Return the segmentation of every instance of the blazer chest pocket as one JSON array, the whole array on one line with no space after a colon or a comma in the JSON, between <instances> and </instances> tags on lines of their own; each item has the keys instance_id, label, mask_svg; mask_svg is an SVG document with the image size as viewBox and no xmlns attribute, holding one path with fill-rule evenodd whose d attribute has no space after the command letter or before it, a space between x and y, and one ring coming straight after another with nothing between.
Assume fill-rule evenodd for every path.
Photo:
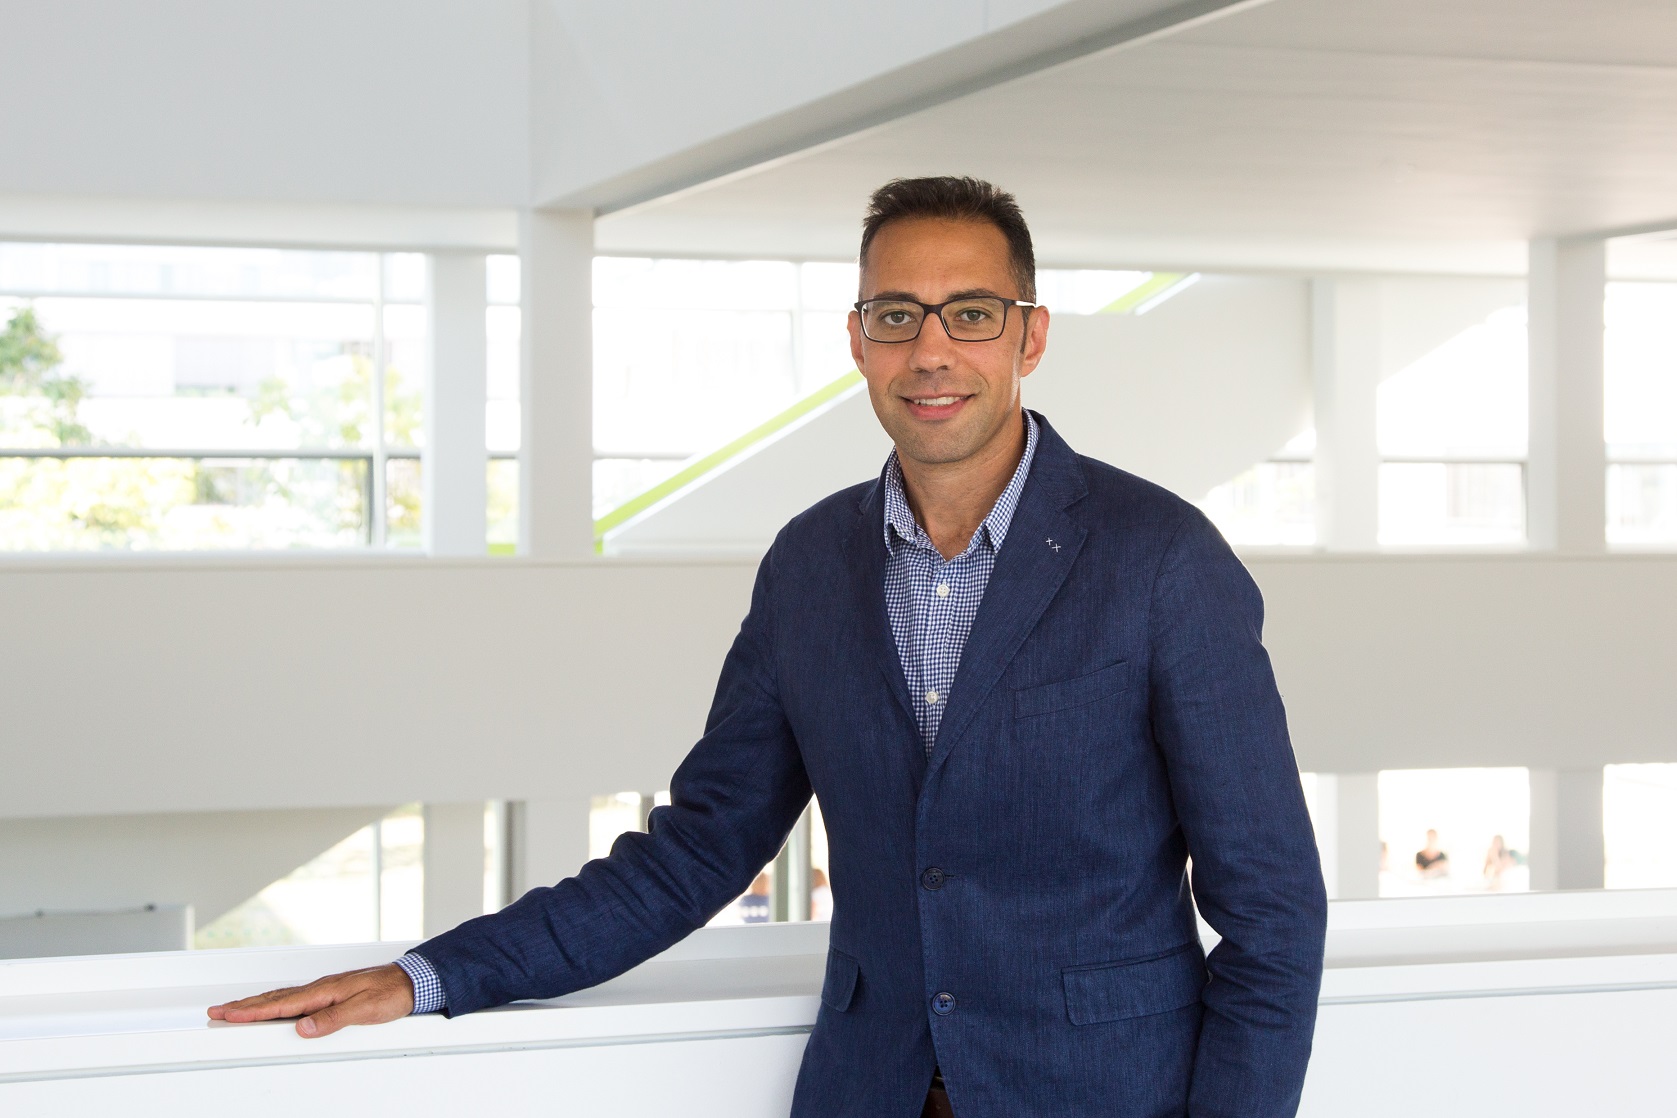
<instances>
[{"instance_id":1,"label":"blazer chest pocket","mask_svg":"<svg viewBox=\"0 0 1677 1118\"><path fill-rule=\"evenodd\" d=\"M1124 1020L1171 1011L1198 1002L1207 977L1199 944L1191 942L1162 955L1135 960L1071 967L1062 971L1068 1015L1073 1025L1086 1025Z\"/></svg>"},{"instance_id":2,"label":"blazer chest pocket","mask_svg":"<svg viewBox=\"0 0 1677 1118\"><path fill-rule=\"evenodd\" d=\"M829 949L821 998L824 1004L838 1012L846 1012L851 1004L859 978L859 963L852 957L835 949Z\"/></svg>"},{"instance_id":3,"label":"blazer chest pocket","mask_svg":"<svg viewBox=\"0 0 1677 1118\"><path fill-rule=\"evenodd\" d=\"M1119 661L1101 669L1070 679L1014 690L1013 695L1014 717L1021 718L1042 715L1090 704L1125 691L1129 685L1129 665L1127 661Z\"/></svg>"}]
</instances>

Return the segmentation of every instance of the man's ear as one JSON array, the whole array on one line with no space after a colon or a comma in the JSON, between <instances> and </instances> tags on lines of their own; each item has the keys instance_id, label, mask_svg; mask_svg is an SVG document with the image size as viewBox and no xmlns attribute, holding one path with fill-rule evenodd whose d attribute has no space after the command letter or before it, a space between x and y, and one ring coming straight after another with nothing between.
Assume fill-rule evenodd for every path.
<instances>
[{"instance_id":1,"label":"man's ear","mask_svg":"<svg viewBox=\"0 0 1677 1118\"><path fill-rule=\"evenodd\" d=\"M1039 306L1030 310L1025 322L1023 334L1019 376L1022 378L1029 375L1038 365L1046 349L1050 314L1046 307Z\"/></svg>"},{"instance_id":2,"label":"man's ear","mask_svg":"<svg viewBox=\"0 0 1677 1118\"><path fill-rule=\"evenodd\" d=\"M862 345L863 340L860 325L860 317L858 311L852 310L849 314L847 323L850 340L850 350L857 369L861 369L863 352Z\"/></svg>"}]
</instances>

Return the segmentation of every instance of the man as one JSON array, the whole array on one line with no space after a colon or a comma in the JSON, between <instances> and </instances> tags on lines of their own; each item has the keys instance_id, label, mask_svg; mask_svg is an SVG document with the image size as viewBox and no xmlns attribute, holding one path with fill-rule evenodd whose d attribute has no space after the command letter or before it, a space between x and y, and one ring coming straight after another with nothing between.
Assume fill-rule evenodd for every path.
<instances>
[{"instance_id":1,"label":"man","mask_svg":"<svg viewBox=\"0 0 1677 1118\"><path fill-rule=\"evenodd\" d=\"M849 321L853 354L895 450L879 479L833 495L791 521L761 563L748 615L725 662L705 733L673 777L671 803L576 876L427 942L401 962L213 1008L210 1016L239 1021L304 1014L303 1036L440 1007L452 1015L521 998L553 997L609 979L687 935L740 893L777 850L815 789L829 834L834 913L821 1010L806 1049L793 1106L796 1116L1024 1115L1281 1116L1295 1113L1311 1042L1325 931L1324 886L1278 696L1260 637L1262 601L1243 568L1198 510L1155 486L1072 452L1042 416L1021 410L1020 385L1045 353L1050 312L1035 304L1031 236L1012 197L973 179L896 180L874 194L861 243L861 299ZM1192 903L1224 938L1203 957Z\"/></svg>"}]
</instances>

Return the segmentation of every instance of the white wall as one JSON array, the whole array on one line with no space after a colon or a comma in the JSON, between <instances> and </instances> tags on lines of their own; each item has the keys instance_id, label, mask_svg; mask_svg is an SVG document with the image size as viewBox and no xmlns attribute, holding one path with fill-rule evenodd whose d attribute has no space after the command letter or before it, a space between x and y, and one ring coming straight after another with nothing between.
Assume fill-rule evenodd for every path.
<instances>
[{"instance_id":1,"label":"white wall","mask_svg":"<svg viewBox=\"0 0 1677 1118\"><path fill-rule=\"evenodd\" d=\"M295 0L282 4L231 4L200 0L10 2L0 10L0 194L484 206L524 204L529 194L528 8L525 0L481 0L472 4L414 3L397 0Z\"/></svg>"},{"instance_id":2,"label":"white wall","mask_svg":"<svg viewBox=\"0 0 1677 1118\"><path fill-rule=\"evenodd\" d=\"M0 817L259 809L556 797L571 793L660 788L699 732L721 660L748 599L754 563L700 563L324 560L292 564L170 565L131 563L11 570L1 575L0 705L5 709ZM1623 761L1677 761L1677 691L1667 685L1677 654L1677 556L1566 560L1537 557L1408 556L1353 558L1251 558L1250 565L1268 598L1268 636L1303 768L1336 773L1436 765L1531 765L1572 769Z\"/></svg>"}]
</instances>

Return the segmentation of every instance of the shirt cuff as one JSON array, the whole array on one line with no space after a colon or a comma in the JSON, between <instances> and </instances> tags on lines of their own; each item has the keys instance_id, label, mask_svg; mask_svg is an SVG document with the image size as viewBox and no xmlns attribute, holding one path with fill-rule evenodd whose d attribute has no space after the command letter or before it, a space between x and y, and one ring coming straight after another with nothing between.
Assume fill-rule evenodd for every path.
<instances>
[{"instance_id":1,"label":"shirt cuff","mask_svg":"<svg viewBox=\"0 0 1677 1118\"><path fill-rule=\"evenodd\" d=\"M446 1008L446 996L439 977L431 963L424 957L412 951L395 960L395 964L408 974L414 989L414 1005L413 1014L421 1014L439 1012Z\"/></svg>"}]
</instances>

